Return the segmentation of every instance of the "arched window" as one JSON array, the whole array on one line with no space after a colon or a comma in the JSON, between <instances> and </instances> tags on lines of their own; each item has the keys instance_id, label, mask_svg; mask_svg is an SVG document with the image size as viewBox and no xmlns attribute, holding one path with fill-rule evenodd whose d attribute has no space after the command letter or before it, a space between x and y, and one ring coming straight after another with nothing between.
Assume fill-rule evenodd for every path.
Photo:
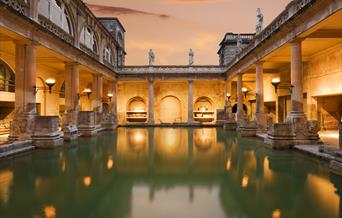
<instances>
[{"instance_id":1,"label":"arched window","mask_svg":"<svg viewBox=\"0 0 342 218\"><path fill-rule=\"evenodd\" d=\"M4 62L1 59L0 61L0 91L9 92L15 92L15 75L11 68Z\"/></svg>"},{"instance_id":2,"label":"arched window","mask_svg":"<svg viewBox=\"0 0 342 218\"><path fill-rule=\"evenodd\" d=\"M113 63L113 56L110 48L109 47L105 47L103 51L103 56L104 60L111 64Z\"/></svg>"},{"instance_id":3,"label":"arched window","mask_svg":"<svg viewBox=\"0 0 342 218\"><path fill-rule=\"evenodd\" d=\"M72 35L70 19L64 4L61 0L40 0L39 3L39 13L50 20L58 26L62 28L63 30L71 35Z\"/></svg>"},{"instance_id":4,"label":"arched window","mask_svg":"<svg viewBox=\"0 0 342 218\"><path fill-rule=\"evenodd\" d=\"M90 49L95 52L97 52L97 44L94 33L93 32L89 27L84 27L82 30L80 38L80 42Z\"/></svg>"}]
</instances>

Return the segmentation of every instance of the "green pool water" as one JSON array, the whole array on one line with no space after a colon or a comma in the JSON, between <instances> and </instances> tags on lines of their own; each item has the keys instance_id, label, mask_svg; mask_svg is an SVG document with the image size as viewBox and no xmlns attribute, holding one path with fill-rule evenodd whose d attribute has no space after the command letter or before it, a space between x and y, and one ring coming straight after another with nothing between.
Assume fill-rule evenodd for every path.
<instances>
[{"instance_id":1,"label":"green pool water","mask_svg":"<svg viewBox=\"0 0 342 218\"><path fill-rule=\"evenodd\" d=\"M327 165L292 151L275 151L264 148L262 140L254 138L240 138L234 133L214 128L183 129L179 128L158 128L150 129L120 128L114 132L105 132L94 138L82 138L61 148L53 150L37 150L19 157L0 161L0 217L33 217L72 217L155 218L222 218L226 217L237 218L306 218L340 218L340 194L342 186L342 178L329 174Z\"/></svg>"}]
</instances>

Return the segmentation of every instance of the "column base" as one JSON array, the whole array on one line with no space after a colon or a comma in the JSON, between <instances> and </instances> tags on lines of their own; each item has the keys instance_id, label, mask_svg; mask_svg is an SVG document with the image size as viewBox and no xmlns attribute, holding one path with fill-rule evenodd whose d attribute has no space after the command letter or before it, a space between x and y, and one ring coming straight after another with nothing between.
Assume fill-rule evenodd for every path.
<instances>
[{"instance_id":1,"label":"column base","mask_svg":"<svg viewBox=\"0 0 342 218\"><path fill-rule=\"evenodd\" d=\"M238 135L242 137L252 137L256 136L257 130L257 129L256 125L254 121L249 121L247 117L248 116L244 116L243 119L242 117L238 123L237 128Z\"/></svg>"},{"instance_id":2,"label":"column base","mask_svg":"<svg viewBox=\"0 0 342 218\"><path fill-rule=\"evenodd\" d=\"M68 125L64 127L63 126L62 130L64 134L64 140L67 141L72 141L78 138L79 134L78 135L78 130L76 125Z\"/></svg>"},{"instance_id":3,"label":"column base","mask_svg":"<svg viewBox=\"0 0 342 218\"><path fill-rule=\"evenodd\" d=\"M267 114L263 113L257 113L259 112L255 113L255 118L254 120L256 124L257 129L257 133L266 133L267 131Z\"/></svg>"},{"instance_id":4,"label":"column base","mask_svg":"<svg viewBox=\"0 0 342 218\"><path fill-rule=\"evenodd\" d=\"M33 129L35 125L35 113L24 113L17 115L10 123L10 128L9 141L22 141L29 140L33 139L31 137L33 133Z\"/></svg>"},{"instance_id":5,"label":"column base","mask_svg":"<svg viewBox=\"0 0 342 218\"><path fill-rule=\"evenodd\" d=\"M43 149L49 149L57 147L63 145L64 140L58 128L59 118L58 116L37 116L36 115L35 120L34 132L32 136L32 140L35 147Z\"/></svg>"},{"instance_id":6,"label":"column base","mask_svg":"<svg viewBox=\"0 0 342 218\"><path fill-rule=\"evenodd\" d=\"M223 128L226 130L236 130L237 128L237 123L234 121L225 121L223 124Z\"/></svg>"}]
</instances>

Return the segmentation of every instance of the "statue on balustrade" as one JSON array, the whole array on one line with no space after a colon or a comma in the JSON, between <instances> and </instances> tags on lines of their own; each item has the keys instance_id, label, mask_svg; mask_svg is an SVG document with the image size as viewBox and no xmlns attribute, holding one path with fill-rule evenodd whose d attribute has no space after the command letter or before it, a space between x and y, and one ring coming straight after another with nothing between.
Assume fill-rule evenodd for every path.
<instances>
[{"instance_id":1,"label":"statue on balustrade","mask_svg":"<svg viewBox=\"0 0 342 218\"><path fill-rule=\"evenodd\" d=\"M256 32L257 36L262 30L263 28L263 20L264 18L262 12L261 14L261 9L259 8L257 8L257 15L256 28Z\"/></svg>"},{"instance_id":2,"label":"statue on balustrade","mask_svg":"<svg viewBox=\"0 0 342 218\"><path fill-rule=\"evenodd\" d=\"M239 54L241 52L243 48L242 45L243 42L241 37L239 33L237 36L237 46L238 50L237 50Z\"/></svg>"},{"instance_id":3,"label":"statue on balustrade","mask_svg":"<svg viewBox=\"0 0 342 218\"><path fill-rule=\"evenodd\" d=\"M189 56L189 65L193 65L194 61L194 53L192 49L190 47Z\"/></svg>"},{"instance_id":4,"label":"statue on balustrade","mask_svg":"<svg viewBox=\"0 0 342 218\"><path fill-rule=\"evenodd\" d=\"M151 50L153 49L150 49L148 54L149 64L151 66L152 66L155 60L155 55L153 51Z\"/></svg>"}]
</instances>

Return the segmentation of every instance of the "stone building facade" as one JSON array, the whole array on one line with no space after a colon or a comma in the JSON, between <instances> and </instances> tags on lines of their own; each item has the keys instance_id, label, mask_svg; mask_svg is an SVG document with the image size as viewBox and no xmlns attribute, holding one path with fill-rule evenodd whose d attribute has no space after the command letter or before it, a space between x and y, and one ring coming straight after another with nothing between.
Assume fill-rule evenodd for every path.
<instances>
[{"instance_id":1,"label":"stone building facade","mask_svg":"<svg viewBox=\"0 0 342 218\"><path fill-rule=\"evenodd\" d=\"M342 7L338 1L294 0L263 30L258 35L227 33L220 44L219 56L220 64L216 66L125 66L125 29L117 18L96 18L81 0L11 0L0 0L0 98L2 123L11 122L0 125L3 133L10 132L10 140L32 140L44 138L57 144L51 143L52 147L61 143L56 133L56 123L70 140L80 134L93 136L100 130L114 128L118 125L215 125L221 122L224 107L233 109L227 112L235 114L238 129L242 134L253 135L267 132L268 142L277 148L289 147L296 143L316 143L318 139L317 132L319 128L336 129L341 118L342 90L341 30ZM42 120L46 124L41 128L31 128ZM277 144L277 140L288 141L292 144Z\"/></svg>"}]
</instances>

